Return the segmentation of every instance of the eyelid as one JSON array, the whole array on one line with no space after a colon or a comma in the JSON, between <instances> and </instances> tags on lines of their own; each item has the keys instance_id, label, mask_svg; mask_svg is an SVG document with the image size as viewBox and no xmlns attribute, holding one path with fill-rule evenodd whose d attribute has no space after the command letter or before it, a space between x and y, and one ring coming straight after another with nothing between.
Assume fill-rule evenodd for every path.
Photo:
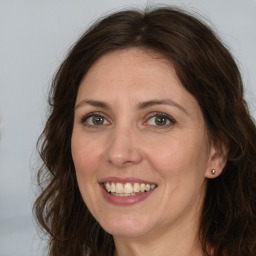
<instances>
[{"instance_id":1,"label":"eyelid","mask_svg":"<svg viewBox=\"0 0 256 256\"><path fill-rule=\"evenodd\" d=\"M85 126L98 128L99 127L105 126L107 124L97 125L91 125L87 123L86 125L85 122L88 118L96 116L103 117L106 121L107 119L107 122L111 123L109 116L108 116L104 113L96 111L95 112L91 112L82 116L80 119L80 122L85 125Z\"/></svg>"}]
</instances>

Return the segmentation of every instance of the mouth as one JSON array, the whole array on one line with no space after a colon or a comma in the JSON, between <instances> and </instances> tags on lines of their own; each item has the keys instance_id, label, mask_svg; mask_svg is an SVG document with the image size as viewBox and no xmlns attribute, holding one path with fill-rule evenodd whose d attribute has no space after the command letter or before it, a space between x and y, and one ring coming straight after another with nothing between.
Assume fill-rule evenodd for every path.
<instances>
[{"instance_id":1,"label":"mouth","mask_svg":"<svg viewBox=\"0 0 256 256\"><path fill-rule=\"evenodd\" d=\"M126 182L128 183L110 182L103 182L105 183L101 183L102 187L106 190L105 191L114 196L123 197L129 197L147 193L155 189L157 186L156 184L142 183L134 182L136 183Z\"/></svg>"}]
</instances>

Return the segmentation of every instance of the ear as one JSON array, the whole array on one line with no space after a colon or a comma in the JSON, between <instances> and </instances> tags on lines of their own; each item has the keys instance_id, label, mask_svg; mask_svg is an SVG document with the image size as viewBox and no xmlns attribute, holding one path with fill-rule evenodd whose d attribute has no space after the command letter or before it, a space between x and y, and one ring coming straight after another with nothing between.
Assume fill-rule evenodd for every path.
<instances>
[{"instance_id":1,"label":"ear","mask_svg":"<svg viewBox=\"0 0 256 256\"><path fill-rule=\"evenodd\" d=\"M210 148L209 161L208 168L205 173L205 178L212 179L218 177L222 172L226 164L227 160L227 155L228 151L227 144L224 142L218 142L214 141L216 142L212 142Z\"/></svg>"}]
</instances>

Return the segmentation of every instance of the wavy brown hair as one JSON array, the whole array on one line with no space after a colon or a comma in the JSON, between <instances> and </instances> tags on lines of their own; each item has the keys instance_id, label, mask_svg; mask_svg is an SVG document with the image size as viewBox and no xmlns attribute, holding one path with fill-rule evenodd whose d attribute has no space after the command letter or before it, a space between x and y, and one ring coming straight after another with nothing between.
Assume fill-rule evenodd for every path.
<instances>
[{"instance_id":1,"label":"wavy brown hair","mask_svg":"<svg viewBox=\"0 0 256 256\"><path fill-rule=\"evenodd\" d=\"M221 175L217 178L208 180L206 195L201 217L199 236L205 256L220 256L256 256L256 129L244 99L242 80L237 66L231 54L207 25L190 14L176 8L164 7L144 11L136 10L121 11L110 15L95 23L75 44L60 67L53 81L49 99L50 113L43 132L38 141L39 150L43 163L38 173L38 182L41 188L41 192L34 205L34 212L38 222L49 236L49 256L74 256L97 255L112 256L115 248L112 236L105 232L89 212L80 194L76 180L74 164L71 155L71 138L74 115L74 106L80 81L97 59L103 55L111 51L133 47L153 50L161 54L174 65L177 74L184 87L197 99L203 113L211 138L220 145L224 143L228 147L227 157L227 163Z\"/></svg>"}]
</instances>

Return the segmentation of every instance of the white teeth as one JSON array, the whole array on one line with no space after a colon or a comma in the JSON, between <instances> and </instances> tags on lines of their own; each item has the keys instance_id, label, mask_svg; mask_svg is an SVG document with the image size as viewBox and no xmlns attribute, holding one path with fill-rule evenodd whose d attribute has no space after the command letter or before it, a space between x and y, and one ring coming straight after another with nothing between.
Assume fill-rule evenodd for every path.
<instances>
[{"instance_id":1,"label":"white teeth","mask_svg":"<svg viewBox=\"0 0 256 256\"><path fill-rule=\"evenodd\" d=\"M113 183L106 182L105 184L104 182L104 186L106 190L106 191L114 195L119 196L134 196L136 192L137 193L140 193L147 192L156 188L156 186L155 184L149 185L151 184L147 184L141 183L143 184L135 183L134 184L128 183L123 184L121 183L117 183L111 182Z\"/></svg>"},{"instance_id":2,"label":"white teeth","mask_svg":"<svg viewBox=\"0 0 256 256\"><path fill-rule=\"evenodd\" d=\"M108 192L111 192L111 185L107 182L106 184L105 182L105 187Z\"/></svg>"},{"instance_id":3,"label":"white teeth","mask_svg":"<svg viewBox=\"0 0 256 256\"><path fill-rule=\"evenodd\" d=\"M116 191L116 187L114 183L111 183L111 193L115 193Z\"/></svg>"},{"instance_id":4,"label":"white teeth","mask_svg":"<svg viewBox=\"0 0 256 256\"><path fill-rule=\"evenodd\" d=\"M140 186L141 193L142 192L146 191L145 190L145 184L142 183Z\"/></svg>"},{"instance_id":5,"label":"white teeth","mask_svg":"<svg viewBox=\"0 0 256 256\"><path fill-rule=\"evenodd\" d=\"M116 193L122 194L124 191L123 185L121 183L117 183L116 186Z\"/></svg>"},{"instance_id":6,"label":"white teeth","mask_svg":"<svg viewBox=\"0 0 256 256\"><path fill-rule=\"evenodd\" d=\"M130 183L126 183L124 187L124 192L125 194L129 194L133 192L133 188L131 184Z\"/></svg>"},{"instance_id":7,"label":"white teeth","mask_svg":"<svg viewBox=\"0 0 256 256\"><path fill-rule=\"evenodd\" d=\"M122 193L123 194L115 193L110 193L113 195L123 197L131 196L135 196L135 193L126 194Z\"/></svg>"},{"instance_id":8,"label":"white teeth","mask_svg":"<svg viewBox=\"0 0 256 256\"><path fill-rule=\"evenodd\" d=\"M140 192L140 187L139 183L135 183L134 186L134 191L135 193L138 192L136 193Z\"/></svg>"},{"instance_id":9,"label":"white teeth","mask_svg":"<svg viewBox=\"0 0 256 256\"><path fill-rule=\"evenodd\" d=\"M149 191L150 189L150 184L146 184L145 187L146 191Z\"/></svg>"}]
</instances>

